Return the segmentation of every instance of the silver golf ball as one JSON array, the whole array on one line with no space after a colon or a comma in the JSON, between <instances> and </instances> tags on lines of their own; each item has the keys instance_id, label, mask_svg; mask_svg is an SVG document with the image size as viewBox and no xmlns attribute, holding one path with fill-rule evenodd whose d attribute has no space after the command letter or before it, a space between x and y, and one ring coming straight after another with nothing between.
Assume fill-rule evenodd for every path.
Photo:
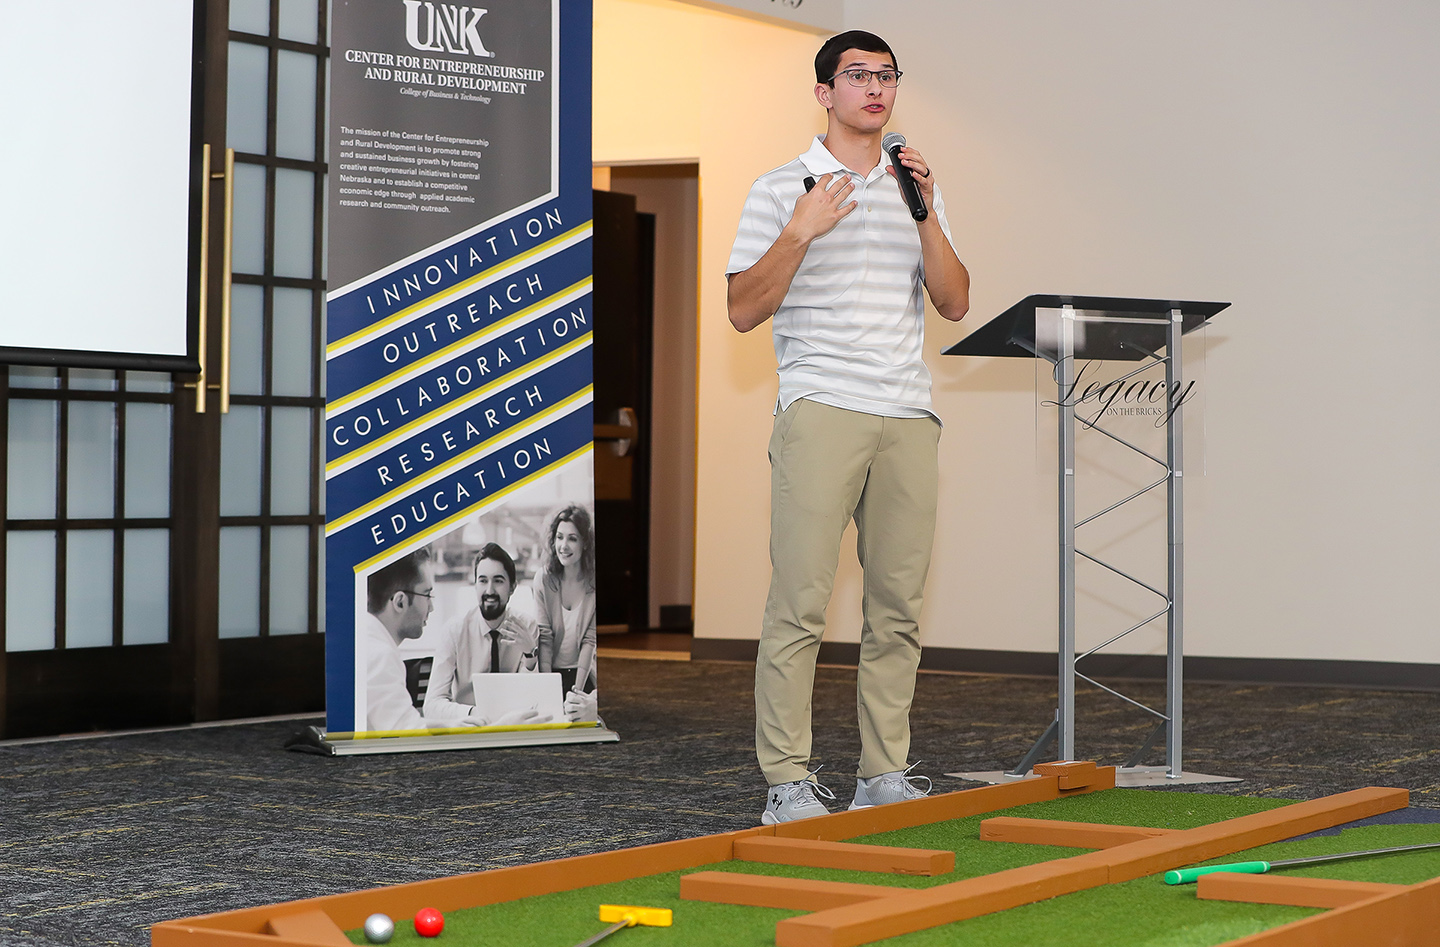
<instances>
[{"instance_id":1,"label":"silver golf ball","mask_svg":"<svg viewBox=\"0 0 1440 947\"><path fill-rule=\"evenodd\" d=\"M366 939L371 943L378 944L387 943L392 938L395 927L393 920L388 916L382 913L376 913L369 916L366 920L363 928Z\"/></svg>"}]
</instances>

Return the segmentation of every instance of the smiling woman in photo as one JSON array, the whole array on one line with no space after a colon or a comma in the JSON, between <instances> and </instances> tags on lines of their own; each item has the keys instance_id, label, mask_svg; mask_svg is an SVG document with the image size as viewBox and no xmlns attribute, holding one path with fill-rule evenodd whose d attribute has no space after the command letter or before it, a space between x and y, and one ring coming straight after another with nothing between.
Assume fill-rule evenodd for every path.
<instances>
[{"instance_id":1,"label":"smiling woman in photo","mask_svg":"<svg viewBox=\"0 0 1440 947\"><path fill-rule=\"evenodd\" d=\"M567 695L573 691L588 693L595 690L596 610L594 534L590 514L583 506L572 502L559 510L551 517L545 536L544 568L535 578L534 588L539 636L539 659L541 672L560 672Z\"/></svg>"}]
</instances>

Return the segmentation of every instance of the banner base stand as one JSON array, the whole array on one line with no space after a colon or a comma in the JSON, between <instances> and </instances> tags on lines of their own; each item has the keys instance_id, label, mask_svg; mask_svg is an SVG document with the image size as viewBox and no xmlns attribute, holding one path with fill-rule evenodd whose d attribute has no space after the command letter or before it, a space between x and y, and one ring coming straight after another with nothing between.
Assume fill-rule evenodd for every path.
<instances>
[{"instance_id":1,"label":"banner base stand","mask_svg":"<svg viewBox=\"0 0 1440 947\"><path fill-rule=\"evenodd\" d=\"M329 740L320 728L311 726L294 735L284 746L289 750L329 756L341 756L445 750L490 749L544 745L618 742L620 738L618 733L603 726L569 729L523 730L481 733L466 735L451 734L424 736Z\"/></svg>"}]
</instances>

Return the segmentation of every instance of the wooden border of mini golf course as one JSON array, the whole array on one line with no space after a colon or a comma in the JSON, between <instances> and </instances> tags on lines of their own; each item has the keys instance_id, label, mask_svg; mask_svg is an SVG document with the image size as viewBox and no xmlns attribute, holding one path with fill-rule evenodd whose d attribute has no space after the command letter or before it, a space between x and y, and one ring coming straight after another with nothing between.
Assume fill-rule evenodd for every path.
<instances>
[{"instance_id":1,"label":"wooden border of mini golf course","mask_svg":"<svg viewBox=\"0 0 1440 947\"><path fill-rule=\"evenodd\" d=\"M449 911L599 885L731 860L738 840L766 837L842 842L855 837L960 818L1114 787L1114 768L1066 763L1037 765L1036 777L811 819L678 841L162 922L151 927L152 947L337 947L348 942L342 931L360 927L371 912L406 918L425 905ZM821 901L836 906L779 922L775 931L778 947L848 947L1113 882L1141 877L1407 806L1408 792L1372 787L1093 852L926 889L903 889L861 902ZM1321 921L1335 916L1346 931L1357 911L1363 914L1364 943L1398 947L1411 941L1382 939L1389 928L1433 931L1440 908L1440 887L1430 883L1408 887L1232 943L1234 947L1328 946ZM1302 940L1261 940L1299 925L1309 928ZM1405 914L1427 918L1426 924L1410 924Z\"/></svg>"},{"instance_id":2,"label":"wooden border of mini golf course","mask_svg":"<svg viewBox=\"0 0 1440 947\"><path fill-rule=\"evenodd\" d=\"M1229 942L1221 947L1385 947L1425 947L1432 944L1440 924L1440 877L1429 881L1407 886L1397 884L1396 891L1384 893L1301 920ZM1208 877L1223 877L1218 873Z\"/></svg>"},{"instance_id":3,"label":"wooden border of mini golf course","mask_svg":"<svg viewBox=\"0 0 1440 947\"><path fill-rule=\"evenodd\" d=\"M1253 903L1331 909L1346 906L1383 894L1392 893L1406 886L1396 884L1281 875L1216 872L1199 877L1196 888L1196 897L1203 900L1220 900Z\"/></svg>"}]
</instances>

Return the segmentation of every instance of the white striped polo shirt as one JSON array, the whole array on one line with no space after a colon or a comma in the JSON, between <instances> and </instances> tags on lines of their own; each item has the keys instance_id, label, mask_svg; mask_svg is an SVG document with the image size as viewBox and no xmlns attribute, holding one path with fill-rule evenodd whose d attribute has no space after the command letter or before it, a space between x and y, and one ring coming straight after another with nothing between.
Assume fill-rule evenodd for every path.
<instances>
[{"instance_id":1,"label":"white striped polo shirt","mask_svg":"<svg viewBox=\"0 0 1440 947\"><path fill-rule=\"evenodd\" d=\"M819 135L805 154L757 178L746 199L726 275L749 269L767 252L793 215L796 200L804 193L804 177L835 173L848 175L855 187L849 198L858 205L832 231L812 242L772 323L779 378L777 413L801 397L842 408L888 417L931 417L931 375L922 358L924 331L923 262L918 231L884 157L868 176L846 169L825 147ZM950 233L938 184L932 208L948 241Z\"/></svg>"}]
</instances>

